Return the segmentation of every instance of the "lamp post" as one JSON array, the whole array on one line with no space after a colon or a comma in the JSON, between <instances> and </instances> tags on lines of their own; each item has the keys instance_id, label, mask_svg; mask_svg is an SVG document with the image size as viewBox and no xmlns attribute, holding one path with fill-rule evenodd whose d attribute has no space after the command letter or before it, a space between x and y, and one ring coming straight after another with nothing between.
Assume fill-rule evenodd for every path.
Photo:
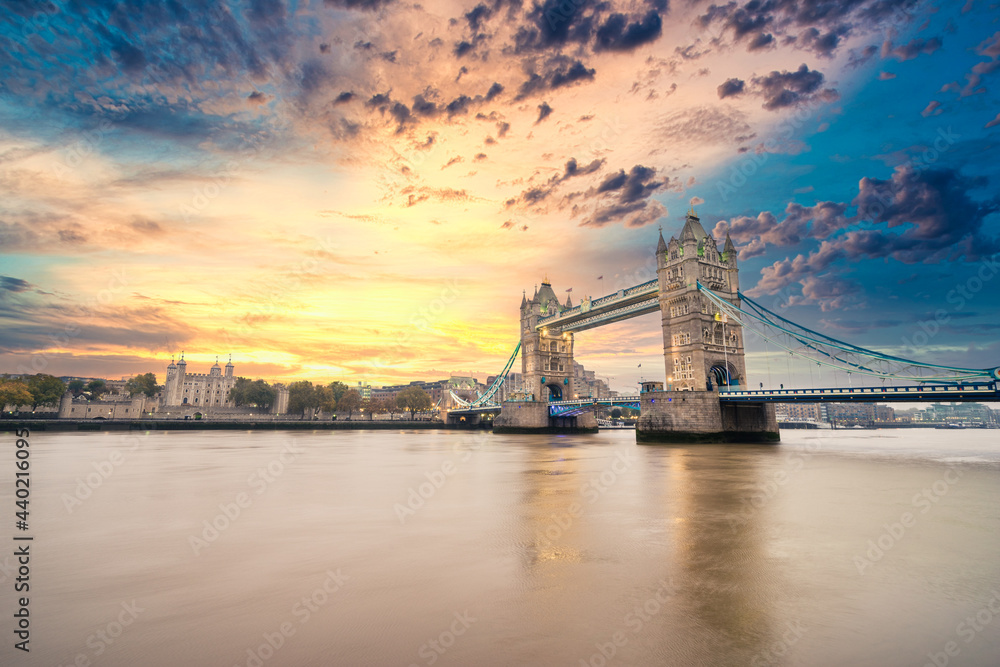
<instances>
[{"instance_id":1,"label":"lamp post","mask_svg":"<svg viewBox=\"0 0 1000 667\"><path fill-rule=\"evenodd\" d=\"M726 391L729 391L731 387L731 383L730 372L728 364L728 342L727 342L725 326L729 316L723 312L721 317L723 328L723 337L724 353L726 377Z\"/></svg>"}]
</instances>

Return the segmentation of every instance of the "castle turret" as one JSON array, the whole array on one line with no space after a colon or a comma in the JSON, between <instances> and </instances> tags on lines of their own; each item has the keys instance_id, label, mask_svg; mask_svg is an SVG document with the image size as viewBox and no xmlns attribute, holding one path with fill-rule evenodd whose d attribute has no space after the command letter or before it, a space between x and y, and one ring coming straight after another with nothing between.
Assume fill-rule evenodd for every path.
<instances>
[{"instance_id":1,"label":"castle turret","mask_svg":"<svg viewBox=\"0 0 1000 667\"><path fill-rule=\"evenodd\" d=\"M234 370L234 366L231 360L231 353L229 359L225 367L225 377L229 378L233 377Z\"/></svg>"}]
</instances>

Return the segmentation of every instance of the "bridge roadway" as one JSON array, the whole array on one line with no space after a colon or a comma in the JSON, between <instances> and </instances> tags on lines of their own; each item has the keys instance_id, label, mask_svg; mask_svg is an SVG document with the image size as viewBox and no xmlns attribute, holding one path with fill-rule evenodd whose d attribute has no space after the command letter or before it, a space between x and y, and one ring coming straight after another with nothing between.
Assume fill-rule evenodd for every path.
<instances>
[{"instance_id":1,"label":"bridge roadway","mask_svg":"<svg viewBox=\"0 0 1000 667\"><path fill-rule=\"evenodd\" d=\"M928 402L1000 401L1000 388L996 382L985 383L947 384L879 387L759 390L733 391L719 392L720 400L724 402L760 402L783 403L808 402L907 402L911 401Z\"/></svg>"},{"instance_id":2,"label":"bridge roadway","mask_svg":"<svg viewBox=\"0 0 1000 667\"><path fill-rule=\"evenodd\" d=\"M876 387L719 391L719 397L721 402L784 403L809 402L990 402L1000 401L1000 383L980 383ZM597 399L587 398L548 402L550 416L571 416L582 413L596 405L621 406L639 409L641 395L633 395ZM498 403L454 410L450 413L463 415L498 413L501 407Z\"/></svg>"}]
</instances>

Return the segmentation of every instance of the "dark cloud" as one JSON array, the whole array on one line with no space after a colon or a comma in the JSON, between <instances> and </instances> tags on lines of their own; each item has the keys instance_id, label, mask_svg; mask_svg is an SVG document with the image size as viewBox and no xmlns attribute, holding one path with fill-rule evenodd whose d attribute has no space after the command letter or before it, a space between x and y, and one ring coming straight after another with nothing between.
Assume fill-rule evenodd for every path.
<instances>
[{"instance_id":1,"label":"dark cloud","mask_svg":"<svg viewBox=\"0 0 1000 667\"><path fill-rule=\"evenodd\" d=\"M491 101L499 95L504 91L504 86L497 82L494 82L491 86L486 95L485 98L487 101Z\"/></svg>"},{"instance_id":2,"label":"dark cloud","mask_svg":"<svg viewBox=\"0 0 1000 667\"><path fill-rule=\"evenodd\" d=\"M830 235L815 251L775 262L761 271L761 279L749 295L772 294L797 283L805 285L828 271L835 274L860 261L890 259L910 264L965 260L976 261L1000 252L1000 239L985 232L986 218L1000 210L1000 198L995 196L982 202L972 199L968 192L986 188L989 182L983 177L968 177L955 170L943 167L919 170L908 165L898 167L890 179L862 178L858 194L850 204L856 207L856 215L845 219L846 205L826 202L815 207L795 209L791 204L786 211L789 215L778 228L792 221L791 230L801 231L802 221L810 215L815 237L825 233ZM775 227L763 231L774 239ZM835 296L828 294L822 298L836 303ZM819 292L815 290L809 298L820 299ZM750 232L747 226L738 233Z\"/></svg>"},{"instance_id":3,"label":"dark cloud","mask_svg":"<svg viewBox=\"0 0 1000 667\"><path fill-rule=\"evenodd\" d=\"M765 97L764 108L768 110L774 110L796 105L818 99L825 101L831 101L838 98L836 91L832 89L820 89L825 78L821 72L810 69L803 63L797 71L773 71L766 76L753 78L754 92Z\"/></svg>"},{"instance_id":4,"label":"dark cloud","mask_svg":"<svg viewBox=\"0 0 1000 667\"><path fill-rule=\"evenodd\" d=\"M544 120L553 112L553 108L549 106L548 102L544 102L538 105L539 115L535 123L536 125Z\"/></svg>"},{"instance_id":5,"label":"dark cloud","mask_svg":"<svg viewBox=\"0 0 1000 667\"><path fill-rule=\"evenodd\" d=\"M775 44L775 40L773 35L769 33L760 33L750 41L747 46L747 51L755 51L765 49Z\"/></svg>"},{"instance_id":6,"label":"dark cloud","mask_svg":"<svg viewBox=\"0 0 1000 667\"><path fill-rule=\"evenodd\" d=\"M595 69L587 68L580 60L573 60L564 56L556 56L543 63L540 72L531 70L528 79L520 87L514 100L520 100L530 96L563 87L573 85L582 81L593 81L595 74Z\"/></svg>"},{"instance_id":7,"label":"dark cloud","mask_svg":"<svg viewBox=\"0 0 1000 667\"><path fill-rule=\"evenodd\" d=\"M596 31L595 51L603 50L618 51L630 51L642 45L656 40L662 32L662 20L659 14L654 10L648 12L642 19L632 22L623 14L617 13L611 14L603 24Z\"/></svg>"},{"instance_id":8,"label":"dark cloud","mask_svg":"<svg viewBox=\"0 0 1000 667\"><path fill-rule=\"evenodd\" d=\"M391 4L394 0L324 0L324 4L333 7L356 10L371 11L375 11L387 5Z\"/></svg>"},{"instance_id":9,"label":"dark cloud","mask_svg":"<svg viewBox=\"0 0 1000 667\"><path fill-rule=\"evenodd\" d=\"M342 104L351 101L355 97L354 93L349 91L342 91L333 101L334 105Z\"/></svg>"},{"instance_id":10,"label":"dark cloud","mask_svg":"<svg viewBox=\"0 0 1000 667\"><path fill-rule=\"evenodd\" d=\"M453 51L456 57L460 58L468 53L474 49L474 45L472 43L463 40L455 44Z\"/></svg>"},{"instance_id":11,"label":"dark cloud","mask_svg":"<svg viewBox=\"0 0 1000 667\"><path fill-rule=\"evenodd\" d=\"M469 106L472 102L472 99L464 95L462 95L453 100L445 107L448 114L450 116L467 113Z\"/></svg>"},{"instance_id":12,"label":"dark cloud","mask_svg":"<svg viewBox=\"0 0 1000 667\"><path fill-rule=\"evenodd\" d=\"M743 80L736 78L731 78L718 86L717 90L719 98L723 99L727 97L738 95L744 92L745 88L745 83Z\"/></svg>"},{"instance_id":13,"label":"dark cloud","mask_svg":"<svg viewBox=\"0 0 1000 667\"><path fill-rule=\"evenodd\" d=\"M0 290L17 293L29 291L35 289L34 285L22 279L6 276L0 276Z\"/></svg>"},{"instance_id":14,"label":"dark cloud","mask_svg":"<svg viewBox=\"0 0 1000 667\"><path fill-rule=\"evenodd\" d=\"M266 103L270 98L269 96L265 94L260 91L253 91L247 98L248 102L253 105L258 105Z\"/></svg>"},{"instance_id":15,"label":"dark cloud","mask_svg":"<svg viewBox=\"0 0 1000 667\"><path fill-rule=\"evenodd\" d=\"M832 58L841 41L841 32L846 32L846 30L823 33L819 30L813 27L806 30L801 33L796 41L796 45L802 48L812 51L818 56L826 58Z\"/></svg>"},{"instance_id":16,"label":"dark cloud","mask_svg":"<svg viewBox=\"0 0 1000 667\"><path fill-rule=\"evenodd\" d=\"M750 39L759 43L762 34L771 34L787 43L794 43L800 48L809 50L823 57L831 57L846 37L855 31L867 32L872 26L910 14L916 7L920 0L818 0L803 2L796 0L754 0L745 3L732 1L722 4L711 4L698 20L703 28L717 24L737 42Z\"/></svg>"},{"instance_id":17,"label":"dark cloud","mask_svg":"<svg viewBox=\"0 0 1000 667\"><path fill-rule=\"evenodd\" d=\"M530 188L521 193L519 199L529 205L534 205L549 197L560 185L571 178L588 175L599 171L606 162L602 159L596 159L584 166L580 166L575 158L570 158L566 163L562 173L551 177L548 181L541 185ZM509 207L516 203L517 199L511 199L505 204Z\"/></svg>"}]
</instances>

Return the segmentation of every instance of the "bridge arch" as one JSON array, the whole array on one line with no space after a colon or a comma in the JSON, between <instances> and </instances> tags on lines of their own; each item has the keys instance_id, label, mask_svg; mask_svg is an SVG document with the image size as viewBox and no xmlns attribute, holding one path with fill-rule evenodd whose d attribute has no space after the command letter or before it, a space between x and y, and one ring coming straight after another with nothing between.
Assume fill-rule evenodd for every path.
<instances>
[{"instance_id":1,"label":"bridge arch","mask_svg":"<svg viewBox=\"0 0 1000 667\"><path fill-rule=\"evenodd\" d=\"M562 385L555 383L550 383L546 385L546 386L549 391L549 400L554 401L558 401L563 400L563 394Z\"/></svg>"},{"instance_id":2,"label":"bridge arch","mask_svg":"<svg viewBox=\"0 0 1000 667\"><path fill-rule=\"evenodd\" d=\"M730 387L736 387L742 384L738 368L732 364L728 364L728 373L725 362L722 363L715 363L709 370L709 378L713 385L713 388Z\"/></svg>"}]
</instances>

